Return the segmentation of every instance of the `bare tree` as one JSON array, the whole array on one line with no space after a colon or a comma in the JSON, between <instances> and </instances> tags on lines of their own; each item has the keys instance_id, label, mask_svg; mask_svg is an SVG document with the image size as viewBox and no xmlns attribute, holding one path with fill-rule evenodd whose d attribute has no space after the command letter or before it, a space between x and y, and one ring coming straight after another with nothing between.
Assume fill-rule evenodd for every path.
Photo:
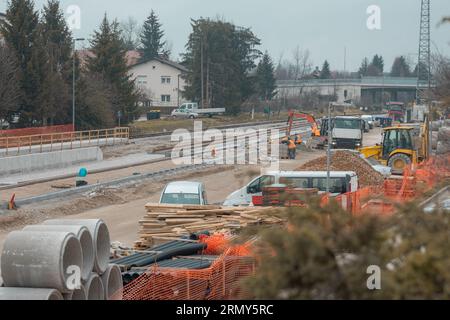
<instances>
[{"instance_id":1,"label":"bare tree","mask_svg":"<svg viewBox=\"0 0 450 320\"><path fill-rule=\"evenodd\" d=\"M122 35L122 40L128 50L136 50L140 45L140 36L142 29L142 27L141 27L136 19L132 17L128 17L127 20L123 21L120 23L120 27Z\"/></svg>"},{"instance_id":2,"label":"bare tree","mask_svg":"<svg viewBox=\"0 0 450 320\"><path fill-rule=\"evenodd\" d=\"M297 80L302 78L307 74L311 72L312 68L312 63L310 59L310 54L309 50L302 50L299 45L294 49L293 54L293 74L294 80Z\"/></svg>"},{"instance_id":3,"label":"bare tree","mask_svg":"<svg viewBox=\"0 0 450 320\"><path fill-rule=\"evenodd\" d=\"M18 110L21 97L21 91L19 79L19 67L15 56L11 50L5 45L0 44L0 121L7 120L11 117L14 112Z\"/></svg>"},{"instance_id":4,"label":"bare tree","mask_svg":"<svg viewBox=\"0 0 450 320\"><path fill-rule=\"evenodd\" d=\"M436 83L436 86L433 93L434 93L436 99L442 101L445 106L450 106L450 59L441 55L433 55L432 63L432 67L434 79Z\"/></svg>"}]
</instances>

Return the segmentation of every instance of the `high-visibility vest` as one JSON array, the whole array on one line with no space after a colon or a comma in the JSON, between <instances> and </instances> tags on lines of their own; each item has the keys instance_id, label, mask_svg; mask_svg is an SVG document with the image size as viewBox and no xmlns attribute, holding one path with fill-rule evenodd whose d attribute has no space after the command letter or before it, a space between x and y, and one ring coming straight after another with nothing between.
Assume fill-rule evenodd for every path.
<instances>
[{"instance_id":1,"label":"high-visibility vest","mask_svg":"<svg viewBox=\"0 0 450 320\"><path fill-rule=\"evenodd\" d=\"M293 140L289 140L288 144L288 148L291 149L296 149L296 145L294 141Z\"/></svg>"}]
</instances>

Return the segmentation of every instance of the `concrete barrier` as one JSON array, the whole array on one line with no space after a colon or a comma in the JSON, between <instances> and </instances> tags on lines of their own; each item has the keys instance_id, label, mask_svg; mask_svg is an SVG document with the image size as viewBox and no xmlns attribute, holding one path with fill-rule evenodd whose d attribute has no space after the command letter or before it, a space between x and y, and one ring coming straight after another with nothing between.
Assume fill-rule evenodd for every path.
<instances>
[{"instance_id":1,"label":"concrete barrier","mask_svg":"<svg viewBox=\"0 0 450 320\"><path fill-rule=\"evenodd\" d=\"M87 162L103 160L103 153L99 147L91 147L89 148L85 148L69 150L65 150L45 153L40 153L16 156L8 157L0 157L0 175L10 175L41 170L60 168Z\"/></svg>"}]
</instances>

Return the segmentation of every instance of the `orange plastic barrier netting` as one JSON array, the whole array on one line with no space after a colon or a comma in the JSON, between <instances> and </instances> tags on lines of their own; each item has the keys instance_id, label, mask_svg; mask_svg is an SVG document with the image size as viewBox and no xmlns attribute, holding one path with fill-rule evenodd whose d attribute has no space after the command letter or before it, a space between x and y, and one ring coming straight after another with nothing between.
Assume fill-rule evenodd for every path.
<instances>
[{"instance_id":1,"label":"orange plastic barrier netting","mask_svg":"<svg viewBox=\"0 0 450 320\"><path fill-rule=\"evenodd\" d=\"M124 288L124 300L219 300L237 298L243 294L241 282L244 278L253 274L255 270L255 258L246 255L250 252L250 244L230 247L212 263L208 269L194 270L166 268L161 268L156 265L149 268L144 274ZM223 247L224 243L228 241L225 236L218 235L204 241L218 246L212 247L209 253L219 250ZM202 259L201 255L198 259Z\"/></svg>"}]
</instances>

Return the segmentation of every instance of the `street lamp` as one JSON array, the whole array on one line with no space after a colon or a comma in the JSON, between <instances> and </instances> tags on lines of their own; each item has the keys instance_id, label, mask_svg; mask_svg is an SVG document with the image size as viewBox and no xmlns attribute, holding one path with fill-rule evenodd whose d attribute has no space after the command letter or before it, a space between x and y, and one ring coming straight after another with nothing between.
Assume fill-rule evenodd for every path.
<instances>
[{"instance_id":1,"label":"street lamp","mask_svg":"<svg viewBox=\"0 0 450 320\"><path fill-rule=\"evenodd\" d=\"M73 131L76 131L75 118L75 84L76 80L75 69L75 52L76 42L79 41L83 41L86 39L82 38L76 38L74 39L73 40L73 77L72 104L72 117Z\"/></svg>"},{"instance_id":2,"label":"street lamp","mask_svg":"<svg viewBox=\"0 0 450 320\"><path fill-rule=\"evenodd\" d=\"M332 102L329 102L328 107L328 123L327 127L328 131L328 136L327 157L327 171L326 188L326 192L328 196L330 192L331 172L331 155L332 135L332 118L331 116Z\"/></svg>"}]
</instances>

